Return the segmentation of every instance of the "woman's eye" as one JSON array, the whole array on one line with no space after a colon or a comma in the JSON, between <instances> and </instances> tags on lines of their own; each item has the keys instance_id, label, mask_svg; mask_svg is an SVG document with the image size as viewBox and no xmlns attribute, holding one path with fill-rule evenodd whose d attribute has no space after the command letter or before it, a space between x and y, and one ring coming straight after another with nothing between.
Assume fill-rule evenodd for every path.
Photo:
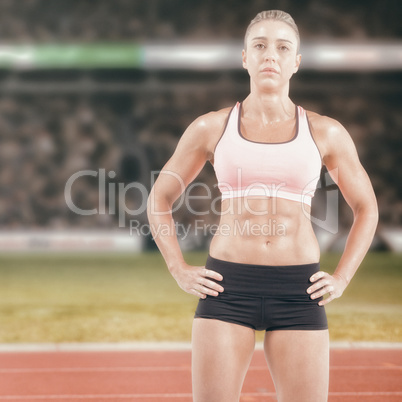
<instances>
[{"instance_id":1,"label":"woman's eye","mask_svg":"<svg viewBox=\"0 0 402 402\"><path fill-rule=\"evenodd\" d=\"M258 49L263 49L265 46L262 44L256 44L255 48L256 47Z\"/></svg>"},{"instance_id":2,"label":"woman's eye","mask_svg":"<svg viewBox=\"0 0 402 402\"><path fill-rule=\"evenodd\" d=\"M290 50L285 46L281 46L280 49L281 51L285 51Z\"/></svg>"}]
</instances>

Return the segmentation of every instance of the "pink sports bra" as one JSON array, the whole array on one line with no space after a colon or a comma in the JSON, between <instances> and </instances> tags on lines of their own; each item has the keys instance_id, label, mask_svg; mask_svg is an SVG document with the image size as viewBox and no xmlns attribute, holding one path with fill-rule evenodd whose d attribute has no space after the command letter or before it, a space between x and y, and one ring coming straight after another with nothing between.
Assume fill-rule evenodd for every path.
<instances>
[{"instance_id":1,"label":"pink sports bra","mask_svg":"<svg viewBox=\"0 0 402 402\"><path fill-rule=\"evenodd\" d=\"M320 154L310 130L306 112L302 107L297 106L297 117L296 134L290 141L279 143L262 143L249 140L242 136L240 128L241 104L237 103L231 111L224 131L215 148L214 161L214 167L218 181L218 186L222 194L222 200L230 198L251 196L264 197L278 197L311 205L311 200L314 195L322 166L322 162Z\"/></svg>"}]
</instances>

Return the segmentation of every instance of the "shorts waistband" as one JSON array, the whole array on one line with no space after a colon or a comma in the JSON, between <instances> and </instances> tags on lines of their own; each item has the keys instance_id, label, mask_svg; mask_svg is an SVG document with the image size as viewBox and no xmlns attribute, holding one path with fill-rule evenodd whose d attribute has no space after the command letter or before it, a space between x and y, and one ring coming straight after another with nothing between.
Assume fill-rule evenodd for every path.
<instances>
[{"instance_id":1,"label":"shorts waistband","mask_svg":"<svg viewBox=\"0 0 402 402\"><path fill-rule=\"evenodd\" d=\"M283 265L277 266L241 263L221 260L208 255L205 267L220 273L223 277L223 281L218 282L225 288L224 292L268 297L271 296L295 297L300 296L305 297L307 294L306 290L311 283L309 279L312 275L320 270L320 266L319 262L306 264L294 265Z\"/></svg>"}]
</instances>

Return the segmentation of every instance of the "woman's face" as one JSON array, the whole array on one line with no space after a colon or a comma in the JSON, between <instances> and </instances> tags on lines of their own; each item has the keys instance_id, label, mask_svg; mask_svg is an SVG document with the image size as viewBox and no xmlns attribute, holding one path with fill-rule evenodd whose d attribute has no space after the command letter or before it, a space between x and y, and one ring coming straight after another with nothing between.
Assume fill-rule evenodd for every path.
<instances>
[{"instance_id":1,"label":"woman's face","mask_svg":"<svg viewBox=\"0 0 402 402\"><path fill-rule=\"evenodd\" d=\"M292 28L284 22L272 20L264 20L251 27L246 40L247 47L243 52L242 56L243 60L243 67L247 69L252 81L257 87L266 88L273 88L288 85L290 78L298 70L302 56L297 54L298 42L296 34Z\"/></svg>"}]
</instances>

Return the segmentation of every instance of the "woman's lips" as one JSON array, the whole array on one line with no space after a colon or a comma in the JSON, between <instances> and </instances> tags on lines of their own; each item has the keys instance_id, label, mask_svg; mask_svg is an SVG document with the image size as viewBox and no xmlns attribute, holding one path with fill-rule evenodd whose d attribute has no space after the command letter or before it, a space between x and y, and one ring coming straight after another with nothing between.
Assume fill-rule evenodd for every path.
<instances>
[{"instance_id":1,"label":"woman's lips","mask_svg":"<svg viewBox=\"0 0 402 402\"><path fill-rule=\"evenodd\" d=\"M278 72L275 68L267 67L268 68L264 68L262 71L262 72L267 73L271 73L278 74Z\"/></svg>"}]
</instances>

